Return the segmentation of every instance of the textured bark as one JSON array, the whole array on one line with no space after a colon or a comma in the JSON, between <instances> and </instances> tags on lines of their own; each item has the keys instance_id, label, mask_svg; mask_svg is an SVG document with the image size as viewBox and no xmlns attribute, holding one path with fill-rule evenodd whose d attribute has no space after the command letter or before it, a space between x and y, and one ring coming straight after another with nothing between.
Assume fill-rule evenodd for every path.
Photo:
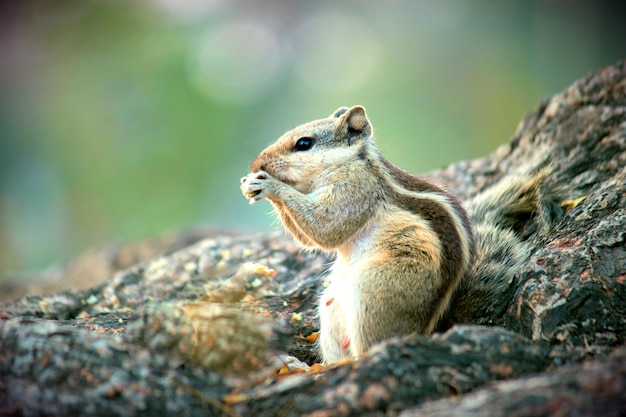
<instances>
[{"instance_id":1,"label":"textured bark","mask_svg":"<svg viewBox=\"0 0 626 417\"><path fill-rule=\"evenodd\" d=\"M511 141L486 158L458 163L429 175L465 199L504 177L547 158L554 168L546 182L547 198L564 204L554 206L556 223L550 230L524 229L533 253L485 322L493 326L458 326L431 338L415 336L394 339L373 348L362 359L317 371L276 375L286 352L310 364L317 359L312 335L318 327L314 306L329 257L302 251L283 235L214 236L164 256L119 271L97 286L45 295L32 295L0 304L0 415L240 415L426 415L626 415L626 243L626 62L594 72L538 106L524 118Z\"/></svg>"},{"instance_id":2,"label":"textured bark","mask_svg":"<svg viewBox=\"0 0 626 417\"><path fill-rule=\"evenodd\" d=\"M428 416L432 417L481 416L499 417L518 416L599 416L610 417L623 416L626 412L626 349L622 346L602 361L591 361L581 365L567 367L551 373L492 384L489 388L481 389L465 396L435 401L418 408L401 412L400 417L417 417Z\"/></svg>"}]
</instances>

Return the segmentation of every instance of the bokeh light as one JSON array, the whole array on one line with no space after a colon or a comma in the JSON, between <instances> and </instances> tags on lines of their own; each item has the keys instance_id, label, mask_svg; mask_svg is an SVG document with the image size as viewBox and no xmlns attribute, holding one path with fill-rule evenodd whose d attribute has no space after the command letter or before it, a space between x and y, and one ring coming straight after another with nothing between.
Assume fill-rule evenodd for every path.
<instances>
[{"instance_id":1,"label":"bokeh light","mask_svg":"<svg viewBox=\"0 0 626 417\"><path fill-rule=\"evenodd\" d=\"M292 65L300 83L310 89L310 94L322 94L334 97L352 94L372 83L377 79L384 59L382 43L365 22L349 15L336 13L319 14L303 19L295 31L292 47Z\"/></svg>"},{"instance_id":2,"label":"bokeh light","mask_svg":"<svg viewBox=\"0 0 626 417\"><path fill-rule=\"evenodd\" d=\"M265 97L279 80L280 72L284 70L283 53L278 37L270 27L253 21L234 21L222 26L212 28L200 36L190 53L190 77L195 86L210 98L227 104L244 105L253 103Z\"/></svg>"}]
</instances>

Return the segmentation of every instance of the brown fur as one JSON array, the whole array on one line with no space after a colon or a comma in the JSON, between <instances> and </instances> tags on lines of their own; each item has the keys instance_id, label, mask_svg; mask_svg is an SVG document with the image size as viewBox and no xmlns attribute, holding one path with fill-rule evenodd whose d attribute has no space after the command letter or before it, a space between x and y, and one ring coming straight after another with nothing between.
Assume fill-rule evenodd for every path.
<instances>
[{"instance_id":1,"label":"brown fur","mask_svg":"<svg viewBox=\"0 0 626 417\"><path fill-rule=\"evenodd\" d=\"M324 361L331 362L348 355L360 356L373 344L394 336L416 332L429 335L445 311L461 277L470 267L473 250L472 234L467 215L457 200L438 186L409 174L394 166L379 153L373 141L371 125L362 107L356 106L349 109L340 109L328 118L304 124L285 134L260 154L251 165L251 174L242 180L242 192L253 202L265 197L272 203L287 230L304 246L336 252L338 257L330 275L330 284L322 296L320 304L320 344ZM310 150L298 150L297 145L302 138L315 140Z\"/></svg>"},{"instance_id":2,"label":"brown fur","mask_svg":"<svg viewBox=\"0 0 626 417\"><path fill-rule=\"evenodd\" d=\"M469 202L469 215L455 197L435 184L401 170L381 155L374 142L371 125L362 106L339 109L327 118L307 123L288 132L262 152L251 165L251 173L242 179L241 191L252 203L265 198L272 203L286 229L304 246L337 253L337 259L331 268L327 287L321 296L319 310L321 324L319 341L323 362L334 362L347 356L358 357L373 345L390 337L412 333L428 334L459 322L482 323L487 311L492 311L521 264L529 256L527 247L515 232L520 223L536 215L542 220L551 217L540 198L540 185L548 170L541 170L506 179Z\"/></svg>"}]
</instances>

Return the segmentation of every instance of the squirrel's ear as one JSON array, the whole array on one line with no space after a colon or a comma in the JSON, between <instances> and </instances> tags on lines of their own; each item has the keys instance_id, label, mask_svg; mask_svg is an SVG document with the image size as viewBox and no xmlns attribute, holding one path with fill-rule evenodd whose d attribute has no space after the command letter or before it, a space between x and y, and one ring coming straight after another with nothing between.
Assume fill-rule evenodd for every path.
<instances>
[{"instance_id":1,"label":"squirrel's ear","mask_svg":"<svg viewBox=\"0 0 626 417\"><path fill-rule=\"evenodd\" d=\"M349 145L354 143L361 139L365 139L372 134L372 128L368 118L364 107L356 105L342 112L336 126L336 137L340 140L347 140ZM340 111L340 108L336 113Z\"/></svg>"},{"instance_id":2,"label":"squirrel's ear","mask_svg":"<svg viewBox=\"0 0 626 417\"><path fill-rule=\"evenodd\" d=\"M332 113L330 117L335 118L337 118L342 115L347 111L348 111L348 107L341 107L336 110L336 111Z\"/></svg>"}]
</instances>

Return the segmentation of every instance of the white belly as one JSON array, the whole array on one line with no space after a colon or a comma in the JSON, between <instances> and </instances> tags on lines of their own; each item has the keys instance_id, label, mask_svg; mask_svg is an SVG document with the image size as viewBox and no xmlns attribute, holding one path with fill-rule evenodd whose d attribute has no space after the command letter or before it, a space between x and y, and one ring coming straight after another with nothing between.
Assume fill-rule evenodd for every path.
<instances>
[{"instance_id":1,"label":"white belly","mask_svg":"<svg viewBox=\"0 0 626 417\"><path fill-rule=\"evenodd\" d=\"M344 248L343 254L338 254L337 259L331 268L327 278L328 286L323 292L318 306L320 321L319 343L324 364L334 362L346 357L356 357L362 353L351 341L359 326L360 278L367 267L368 255L371 249L372 238L378 230L378 226L364 228L359 237L355 240L358 244L349 248Z\"/></svg>"},{"instance_id":2,"label":"white belly","mask_svg":"<svg viewBox=\"0 0 626 417\"><path fill-rule=\"evenodd\" d=\"M333 266L330 274L327 278L328 286L323 292L318 306L320 321L320 347L324 363L334 362L346 357L356 357L362 353L352 342L354 333L358 330L361 319L359 315L360 294L360 283L359 279L367 265L364 260L345 262L338 260Z\"/></svg>"}]
</instances>

